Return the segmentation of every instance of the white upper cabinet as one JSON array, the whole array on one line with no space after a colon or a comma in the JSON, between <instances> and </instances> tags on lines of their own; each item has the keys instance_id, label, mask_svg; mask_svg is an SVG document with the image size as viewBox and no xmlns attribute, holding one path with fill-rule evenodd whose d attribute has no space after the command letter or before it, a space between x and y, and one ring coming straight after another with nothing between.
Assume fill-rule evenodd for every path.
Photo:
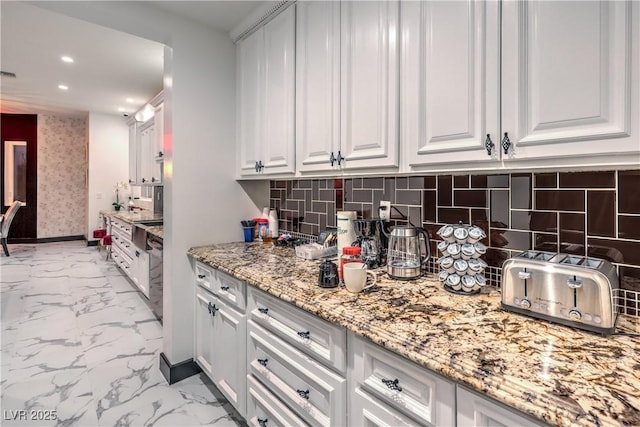
<instances>
[{"instance_id":1,"label":"white upper cabinet","mask_svg":"<svg viewBox=\"0 0 640 427\"><path fill-rule=\"evenodd\" d=\"M297 4L296 61L296 148L297 170L303 172L325 170L338 167L336 160L332 166L330 159L337 156L340 149L340 2L326 1L305 1Z\"/></svg>"},{"instance_id":2,"label":"white upper cabinet","mask_svg":"<svg viewBox=\"0 0 640 427\"><path fill-rule=\"evenodd\" d=\"M399 57L398 47L399 37L399 1L346 1L341 3L341 154L345 158L343 168L350 169L377 167L398 167L399 129L398 125L399 95L398 65Z\"/></svg>"},{"instance_id":3,"label":"white upper cabinet","mask_svg":"<svg viewBox=\"0 0 640 427\"><path fill-rule=\"evenodd\" d=\"M320 2L311 1L298 3L296 46L297 61L296 78L296 147L297 169L300 173L326 171L335 173L368 168L386 170L398 167L398 104L399 92L398 68L399 60L398 43L399 3L395 1Z\"/></svg>"},{"instance_id":4,"label":"white upper cabinet","mask_svg":"<svg viewBox=\"0 0 640 427\"><path fill-rule=\"evenodd\" d=\"M262 88L263 48L263 29L258 30L237 44L237 64L238 76L237 133L239 149L240 174L258 173L256 166L260 154L259 150L261 137Z\"/></svg>"},{"instance_id":5,"label":"white upper cabinet","mask_svg":"<svg viewBox=\"0 0 640 427\"><path fill-rule=\"evenodd\" d=\"M401 110L401 135L406 163L412 168L422 165L432 165L436 163L447 167L449 163L480 162L496 162L500 155L492 149L490 155L485 147L487 136L494 142L499 138L499 29L498 2L472 1L407 1L402 3Z\"/></svg>"},{"instance_id":6,"label":"white upper cabinet","mask_svg":"<svg viewBox=\"0 0 640 427\"><path fill-rule=\"evenodd\" d=\"M537 1L527 2L507 1L502 6L502 135L506 132L512 145L503 157L504 161L553 158L553 165L581 163L589 164L589 159L578 159L605 153L618 154L640 151L640 136L638 127L640 88L638 57L640 52L639 13L640 3L624 1Z\"/></svg>"},{"instance_id":7,"label":"white upper cabinet","mask_svg":"<svg viewBox=\"0 0 640 427\"><path fill-rule=\"evenodd\" d=\"M139 158L140 160L138 137L137 126L137 122L132 119L128 122L129 130L129 184L134 185L138 184Z\"/></svg>"},{"instance_id":8,"label":"white upper cabinet","mask_svg":"<svg viewBox=\"0 0 640 427\"><path fill-rule=\"evenodd\" d=\"M239 144L240 175L247 176L262 174L293 174L295 165L295 6L291 6L268 23L237 44L238 94L238 123L237 132Z\"/></svg>"}]
</instances>

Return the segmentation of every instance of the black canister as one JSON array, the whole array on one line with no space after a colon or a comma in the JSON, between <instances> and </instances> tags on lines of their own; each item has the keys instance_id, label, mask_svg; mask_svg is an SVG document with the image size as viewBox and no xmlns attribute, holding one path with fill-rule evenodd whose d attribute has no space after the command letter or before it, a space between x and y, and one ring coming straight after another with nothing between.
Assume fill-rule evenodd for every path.
<instances>
[{"instance_id":1,"label":"black canister","mask_svg":"<svg viewBox=\"0 0 640 427\"><path fill-rule=\"evenodd\" d=\"M332 288L337 287L339 282L337 265L330 260L326 259L320 266L319 272L319 276L318 285L324 288Z\"/></svg>"}]
</instances>

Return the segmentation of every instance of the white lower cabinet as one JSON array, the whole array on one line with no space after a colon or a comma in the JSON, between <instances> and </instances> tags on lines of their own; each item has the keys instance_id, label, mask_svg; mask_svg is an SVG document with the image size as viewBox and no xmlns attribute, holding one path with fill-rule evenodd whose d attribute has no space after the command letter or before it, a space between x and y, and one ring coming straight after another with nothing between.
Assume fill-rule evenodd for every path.
<instances>
[{"instance_id":1,"label":"white lower cabinet","mask_svg":"<svg viewBox=\"0 0 640 427\"><path fill-rule=\"evenodd\" d=\"M346 379L331 371L250 320L248 324L247 354L248 372L264 384L270 391L308 423L315 426L346 425Z\"/></svg>"},{"instance_id":2,"label":"white lower cabinet","mask_svg":"<svg viewBox=\"0 0 640 427\"><path fill-rule=\"evenodd\" d=\"M349 424L353 426L374 426L389 427L412 426L416 425L416 421L412 420L386 404L381 402L359 387L356 388L350 392L349 409Z\"/></svg>"},{"instance_id":3,"label":"white lower cabinet","mask_svg":"<svg viewBox=\"0 0 640 427\"><path fill-rule=\"evenodd\" d=\"M252 375L247 375L247 411L246 420L248 425L256 427L275 427L298 426L306 425L306 423L293 412L269 391Z\"/></svg>"},{"instance_id":4,"label":"white lower cabinet","mask_svg":"<svg viewBox=\"0 0 640 427\"><path fill-rule=\"evenodd\" d=\"M194 358L196 362L210 378L221 392L243 417L246 413L246 339L246 315L230 305L219 297L198 286L196 290L196 300ZM212 272L216 274L224 274L219 272Z\"/></svg>"},{"instance_id":5,"label":"white lower cabinet","mask_svg":"<svg viewBox=\"0 0 640 427\"><path fill-rule=\"evenodd\" d=\"M196 292L195 323L194 359L206 375L213 379L213 370L214 358L213 354L214 344L214 318L211 313L212 307L215 302L214 296L198 286Z\"/></svg>"},{"instance_id":6,"label":"white lower cabinet","mask_svg":"<svg viewBox=\"0 0 640 427\"><path fill-rule=\"evenodd\" d=\"M474 427L508 427L512 426L529 427L543 426L544 424L535 422L524 416L476 393L470 391L460 386L457 386L457 425L463 427L471 426Z\"/></svg>"},{"instance_id":7,"label":"white lower cabinet","mask_svg":"<svg viewBox=\"0 0 640 427\"><path fill-rule=\"evenodd\" d=\"M349 359L350 397L356 391L368 398L368 402L377 402L378 414L403 414L405 419L412 419L414 424L448 426L455 425L455 383L445 379L352 333L348 337ZM365 425L360 420L366 420L369 407L360 408L357 404L350 404L352 425Z\"/></svg>"},{"instance_id":8,"label":"white lower cabinet","mask_svg":"<svg viewBox=\"0 0 640 427\"><path fill-rule=\"evenodd\" d=\"M240 280L200 262L194 262L196 290L194 360L251 426L261 427L310 425L315 426L521 426L530 427L543 425L521 413L465 388L370 341L255 288Z\"/></svg>"}]
</instances>

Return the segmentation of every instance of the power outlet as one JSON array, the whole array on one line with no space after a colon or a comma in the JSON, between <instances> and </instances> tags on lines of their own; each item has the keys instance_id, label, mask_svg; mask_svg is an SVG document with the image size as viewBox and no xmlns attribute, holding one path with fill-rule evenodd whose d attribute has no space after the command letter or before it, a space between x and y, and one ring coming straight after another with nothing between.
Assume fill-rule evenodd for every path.
<instances>
[{"instance_id":1,"label":"power outlet","mask_svg":"<svg viewBox=\"0 0 640 427\"><path fill-rule=\"evenodd\" d=\"M381 201L379 207L379 215L380 219L387 221L389 221L391 213L390 212L391 208L391 204L390 201Z\"/></svg>"}]
</instances>

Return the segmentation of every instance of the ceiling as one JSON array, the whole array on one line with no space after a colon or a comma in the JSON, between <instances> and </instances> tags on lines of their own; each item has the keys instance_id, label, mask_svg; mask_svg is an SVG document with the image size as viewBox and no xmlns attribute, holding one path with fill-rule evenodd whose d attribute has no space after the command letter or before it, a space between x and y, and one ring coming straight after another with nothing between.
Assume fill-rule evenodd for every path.
<instances>
[{"instance_id":1,"label":"ceiling","mask_svg":"<svg viewBox=\"0 0 640 427\"><path fill-rule=\"evenodd\" d=\"M60 14L18 1L0 1L0 70L16 73L17 78L0 77L0 110L4 113L23 113L27 114L50 113L73 115L85 115L88 111L119 115L135 112L162 89L164 45ZM222 32L227 33L264 2L260 1L147 1L148 5L194 20ZM74 63L66 63L61 60L62 55L72 56ZM58 89L59 84L68 85L68 90Z\"/></svg>"}]
</instances>

